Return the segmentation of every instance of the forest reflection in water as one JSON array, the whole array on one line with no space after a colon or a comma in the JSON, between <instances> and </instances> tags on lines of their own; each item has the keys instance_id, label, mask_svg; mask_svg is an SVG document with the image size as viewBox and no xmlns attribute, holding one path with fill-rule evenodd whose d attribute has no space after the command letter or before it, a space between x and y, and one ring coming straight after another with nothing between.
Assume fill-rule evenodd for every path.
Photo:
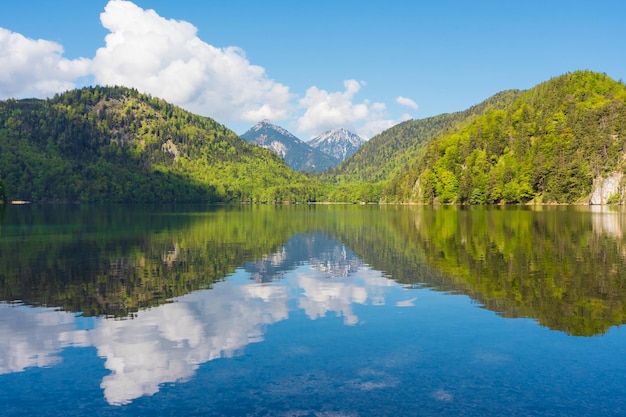
<instances>
[{"instance_id":1,"label":"forest reflection in water","mask_svg":"<svg viewBox=\"0 0 626 417\"><path fill-rule=\"evenodd\" d=\"M31 369L58 369L67 357L67 348L94 349L102 362L90 362L89 372L78 366L64 382L85 374L98 380L99 389L80 396L80 410L101 413L99 391L109 405L120 406L163 391L168 384L195 380L203 364L214 363L209 379L234 388L212 393L229 399L219 413L235 413L233 398L249 398L248 408L263 403L255 384L277 390L283 408L297 397L307 405L306 386L336 410L347 405L345 393L352 393L350 408L396 413L406 409L412 396L425 395L436 413L444 403L451 415L457 415L464 400L484 416L477 402L525 413L546 402L563 407L598 406L598 398L573 399L589 380L578 365L581 356L593 351L595 366L608 377L624 368L614 347L620 338L594 343L599 338L575 337L600 335L625 322L626 302L623 231L626 215L621 209L585 207L473 207L317 206L144 207L140 206L84 207L5 207L0 230L0 377L1 397L9 415L24 412L20 387L52 392L63 410L61 397L74 402L74 392L39 383ZM556 332L539 332L524 324L504 330L502 322L514 317L527 317ZM242 351L268 343L268 349L283 349L280 356L242 356ZM567 378L572 392L551 395L545 387L555 385L554 378ZM497 381L503 392L476 394L486 384L481 378ZM530 378L535 381L533 391L512 394ZM333 316L342 327L311 325ZM400 393L392 403L380 402L388 389ZM265 415L279 403L268 400L261 411L250 415ZM475 303L469 307L462 298L441 294L465 294ZM192 394L189 407L199 407L200 393ZM238 361L218 366L216 359L238 357ZM250 367L265 373L260 379L248 374ZM558 344L546 333L563 335ZM281 360L298 357L286 368ZM466 385L450 388L451 381L461 381ZM560 364L554 361L566 354L571 356ZM272 329L272 343L266 342L268 329ZM531 336L532 348L522 347ZM199 381L198 393L208 388ZM619 397L621 387L610 385ZM491 310L499 316L479 314ZM422 385L409 383L419 377Z\"/></svg>"},{"instance_id":2,"label":"forest reflection in water","mask_svg":"<svg viewBox=\"0 0 626 417\"><path fill-rule=\"evenodd\" d=\"M345 275L365 264L401 284L431 287L438 290L463 293L504 317L531 317L549 328L577 335L604 334L611 326L624 324L626 312L626 252L623 230L626 225L626 211L611 207L488 207L304 206L154 207L132 206L91 207L30 207L6 208L0 230L0 300L59 308L86 316L126 317L144 308L157 306L196 290L209 288L242 267L258 282L272 282L303 263L312 263L336 275Z\"/></svg>"}]
</instances>

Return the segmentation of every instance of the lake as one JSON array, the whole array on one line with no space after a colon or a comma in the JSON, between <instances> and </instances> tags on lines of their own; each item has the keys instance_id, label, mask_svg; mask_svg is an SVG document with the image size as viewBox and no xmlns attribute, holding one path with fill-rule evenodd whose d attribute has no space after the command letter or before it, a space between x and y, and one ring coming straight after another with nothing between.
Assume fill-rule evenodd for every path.
<instances>
[{"instance_id":1,"label":"lake","mask_svg":"<svg viewBox=\"0 0 626 417\"><path fill-rule=\"evenodd\" d=\"M0 206L0 416L137 416L142 415L209 416L626 416L626 267L626 210L610 207L411 207L342 205L278 206L24 206Z\"/></svg>"}]
</instances>

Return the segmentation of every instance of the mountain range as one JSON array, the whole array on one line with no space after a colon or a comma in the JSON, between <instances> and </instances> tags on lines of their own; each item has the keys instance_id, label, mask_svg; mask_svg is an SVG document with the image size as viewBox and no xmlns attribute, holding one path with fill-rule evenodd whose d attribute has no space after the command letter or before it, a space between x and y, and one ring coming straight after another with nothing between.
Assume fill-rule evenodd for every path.
<instances>
[{"instance_id":1,"label":"mountain range","mask_svg":"<svg viewBox=\"0 0 626 417\"><path fill-rule=\"evenodd\" d=\"M308 143L266 120L259 123L240 137L213 119L191 114L160 99L123 87L90 87L69 91L46 100L29 99L0 101L0 199L46 202L314 202L318 201L361 202L474 204L537 203L626 203L626 85L599 72L577 71L552 78L528 90L505 90L464 111L404 122L373 137L348 156L357 142L347 131L327 132Z\"/></svg>"},{"instance_id":2,"label":"mountain range","mask_svg":"<svg viewBox=\"0 0 626 417\"><path fill-rule=\"evenodd\" d=\"M293 170L298 171L321 172L338 165L357 150L365 141L357 135L344 129L330 130L308 142L303 141L282 127L273 124L268 120L263 120L241 135L241 138L249 142L271 150L281 156Z\"/></svg>"},{"instance_id":3,"label":"mountain range","mask_svg":"<svg viewBox=\"0 0 626 417\"><path fill-rule=\"evenodd\" d=\"M320 172L337 165L340 162L328 155L311 147L285 129L277 125L271 124L269 120L263 120L241 135L241 138L248 142L271 150L282 157L287 163L290 168L296 171L311 171Z\"/></svg>"}]
</instances>

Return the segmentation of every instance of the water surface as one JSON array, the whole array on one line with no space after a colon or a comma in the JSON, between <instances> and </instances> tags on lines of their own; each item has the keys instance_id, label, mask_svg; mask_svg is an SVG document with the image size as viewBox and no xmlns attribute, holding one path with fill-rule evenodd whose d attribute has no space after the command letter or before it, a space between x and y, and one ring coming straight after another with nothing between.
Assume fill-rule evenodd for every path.
<instances>
[{"instance_id":1,"label":"water surface","mask_svg":"<svg viewBox=\"0 0 626 417\"><path fill-rule=\"evenodd\" d=\"M352 206L166 207L162 206L54 207L5 207L0 218L0 415L245 415L249 416L512 415L626 415L626 336L622 324L626 321L625 214L622 210L572 207L454 208Z\"/></svg>"}]
</instances>

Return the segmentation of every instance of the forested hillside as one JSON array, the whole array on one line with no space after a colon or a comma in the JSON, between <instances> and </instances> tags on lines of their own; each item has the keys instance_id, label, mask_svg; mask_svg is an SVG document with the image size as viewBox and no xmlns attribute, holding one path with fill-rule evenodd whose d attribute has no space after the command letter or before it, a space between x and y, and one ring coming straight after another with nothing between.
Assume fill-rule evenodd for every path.
<instances>
[{"instance_id":1,"label":"forested hillside","mask_svg":"<svg viewBox=\"0 0 626 417\"><path fill-rule=\"evenodd\" d=\"M248 144L227 128L211 119L194 115L164 101L124 87L92 87L67 92L48 100L10 100L0 102L0 179L4 181L9 199L48 202L163 202L314 201L320 194L320 184L289 169L282 159L268 150Z\"/></svg>"},{"instance_id":2,"label":"forested hillside","mask_svg":"<svg viewBox=\"0 0 626 417\"><path fill-rule=\"evenodd\" d=\"M626 86L602 74L586 71L581 71L554 78L520 94L514 102L503 108L488 111L464 127L447 133L429 142L422 156L413 157L402 171L392 179L383 191L385 201L459 203L466 204L542 202L547 203L567 203L584 202L588 200L594 178L601 177L615 171L623 172L626 134Z\"/></svg>"},{"instance_id":3,"label":"forested hillside","mask_svg":"<svg viewBox=\"0 0 626 417\"><path fill-rule=\"evenodd\" d=\"M362 181L369 182L377 182L389 179L391 174L402 169L410 159L420 154L424 144L450 130L470 121L472 117L483 113L489 110L503 108L511 104L519 93L519 90L509 90L497 94L479 104L464 111L440 115L424 119L406 121L384 131L367 142L350 158L333 170L329 171L329 176L348 182Z\"/></svg>"},{"instance_id":4,"label":"forested hillside","mask_svg":"<svg viewBox=\"0 0 626 417\"><path fill-rule=\"evenodd\" d=\"M508 90L499 93L480 103L464 111L445 114L423 119L406 121L384 131L367 142L353 155L336 168L330 170L324 173L323 178L336 186L332 196L337 201L365 201L376 202L381 199L383 189L389 181L408 169L409 163L423 156L425 145L433 139L460 128L468 124L480 115L492 110L505 108L513 103L516 97L520 94L520 90Z\"/></svg>"},{"instance_id":5,"label":"forested hillside","mask_svg":"<svg viewBox=\"0 0 626 417\"><path fill-rule=\"evenodd\" d=\"M626 164L626 86L603 74L581 71L559 76L526 91L506 90L467 110L399 124L371 139L338 167L316 177L295 172L274 152L245 142L233 132L212 119L194 115L161 100L124 87L92 87L71 91L47 100L0 100L0 199L53 202L311 202L315 201L486 204L515 203L588 203L593 183L608 177L621 182ZM612 194L599 199L603 202L626 202L626 184L619 184Z\"/></svg>"}]
</instances>

